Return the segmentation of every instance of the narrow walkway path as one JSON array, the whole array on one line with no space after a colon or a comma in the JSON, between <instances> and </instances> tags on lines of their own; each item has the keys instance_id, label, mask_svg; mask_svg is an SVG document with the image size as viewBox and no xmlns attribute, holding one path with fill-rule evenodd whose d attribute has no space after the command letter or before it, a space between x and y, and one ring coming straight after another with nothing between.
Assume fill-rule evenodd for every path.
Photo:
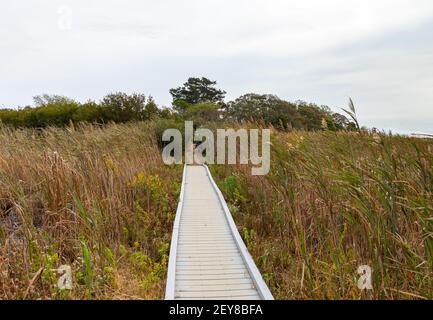
<instances>
[{"instance_id":1,"label":"narrow walkway path","mask_svg":"<svg viewBox=\"0 0 433 320\"><path fill-rule=\"evenodd\" d=\"M271 294L247 250L237 230L226 203L221 193L212 178L206 166L186 166L184 170L182 189L172 238L166 294L166 299L224 299L247 300L273 299Z\"/></svg>"}]
</instances>

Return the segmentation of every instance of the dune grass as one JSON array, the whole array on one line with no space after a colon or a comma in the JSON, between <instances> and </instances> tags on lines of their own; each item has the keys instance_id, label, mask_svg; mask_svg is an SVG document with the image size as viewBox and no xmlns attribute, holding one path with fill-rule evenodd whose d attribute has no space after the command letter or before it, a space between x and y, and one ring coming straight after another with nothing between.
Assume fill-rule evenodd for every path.
<instances>
[{"instance_id":1,"label":"dune grass","mask_svg":"<svg viewBox=\"0 0 433 320\"><path fill-rule=\"evenodd\" d=\"M125 125L112 125L102 128L90 125L67 129L21 130L0 129L0 299L163 299L171 228L174 217L180 185L181 168L163 166L152 123L139 123ZM62 265L71 265L73 274L73 287L72 291L56 289L59 276L55 270Z\"/></svg>"},{"instance_id":2,"label":"dune grass","mask_svg":"<svg viewBox=\"0 0 433 320\"><path fill-rule=\"evenodd\" d=\"M272 137L271 173L263 177L252 177L249 166L210 166L226 198L244 240L275 297L281 299L433 299L433 143L428 140L364 133L306 132L283 133L274 131ZM163 299L171 232L181 182L182 166L167 167L163 164L158 139L160 127L148 122L99 127L87 125L63 129L25 130L0 129L0 299ZM365 293L357 288L357 267L366 264L373 269L373 292ZM71 265L73 276L73 290L59 290L56 285L59 277L55 270L62 265Z\"/></svg>"},{"instance_id":3,"label":"dune grass","mask_svg":"<svg viewBox=\"0 0 433 320\"><path fill-rule=\"evenodd\" d=\"M266 177L251 177L250 168L242 166L213 166L212 170L229 202L237 224L251 253L275 297L279 299L433 299L433 140L412 139L403 137L364 133L301 132L283 133L274 132L272 140L271 173ZM360 265L369 265L373 270L373 292L360 292L357 286L357 270Z\"/></svg>"}]
</instances>

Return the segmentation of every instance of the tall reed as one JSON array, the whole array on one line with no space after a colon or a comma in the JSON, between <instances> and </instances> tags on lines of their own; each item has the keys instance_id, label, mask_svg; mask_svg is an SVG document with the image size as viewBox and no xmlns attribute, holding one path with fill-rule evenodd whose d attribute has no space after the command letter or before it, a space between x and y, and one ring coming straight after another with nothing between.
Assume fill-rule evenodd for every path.
<instances>
[{"instance_id":1,"label":"tall reed","mask_svg":"<svg viewBox=\"0 0 433 320\"><path fill-rule=\"evenodd\" d=\"M251 177L250 168L242 166L213 166L212 169L229 201L239 229L252 231L255 236L254 246L248 246L277 299L433 299L433 144L431 140L425 140L371 133L299 132L286 133L272 132L271 173L263 177ZM361 265L368 265L372 268L374 291L367 293L357 289L357 268ZM238 188L233 191L234 182Z\"/></svg>"},{"instance_id":2,"label":"tall reed","mask_svg":"<svg viewBox=\"0 0 433 320\"><path fill-rule=\"evenodd\" d=\"M20 130L0 129L0 299L41 299L163 298L164 281L171 230L180 184L181 168L163 166L156 140L154 125L149 122L124 125L111 125L103 127L86 125L64 129ZM56 285L59 275L54 270L63 264L71 265L73 273L73 289L68 291L57 289Z\"/></svg>"}]
</instances>

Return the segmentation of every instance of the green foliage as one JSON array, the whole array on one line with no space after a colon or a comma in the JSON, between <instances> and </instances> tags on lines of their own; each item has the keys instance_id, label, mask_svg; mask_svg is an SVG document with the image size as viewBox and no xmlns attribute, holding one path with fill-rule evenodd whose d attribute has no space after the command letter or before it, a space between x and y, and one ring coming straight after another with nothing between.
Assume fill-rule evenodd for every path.
<instances>
[{"instance_id":1,"label":"green foliage","mask_svg":"<svg viewBox=\"0 0 433 320\"><path fill-rule=\"evenodd\" d=\"M261 122L267 125L271 125L277 128L284 130L295 128L299 128L301 124L301 115L296 111L296 106L286 101L279 99L277 96L268 94L262 95L251 93L242 96L231 102L229 102L226 108L226 116L228 119L232 119L238 122L247 122L245 121Z\"/></svg>"},{"instance_id":2,"label":"green foliage","mask_svg":"<svg viewBox=\"0 0 433 320\"><path fill-rule=\"evenodd\" d=\"M79 198L78 197L74 197L76 208L77 206L78 212L78 213L84 224L85 224L87 228L92 228L94 224L94 223L90 217L83 204Z\"/></svg>"},{"instance_id":3,"label":"green foliage","mask_svg":"<svg viewBox=\"0 0 433 320\"><path fill-rule=\"evenodd\" d=\"M170 129L175 129L179 130L182 134L183 137L184 135L185 127L184 122L179 119L172 118L170 119L159 119L155 121L155 131L156 139L158 143L161 148L170 142L163 142L162 139L165 130Z\"/></svg>"},{"instance_id":4,"label":"green foliage","mask_svg":"<svg viewBox=\"0 0 433 320\"><path fill-rule=\"evenodd\" d=\"M237 203L241 214L234 215L237 225L243 232L243 238L262 273L269 275L269 285L276 298L291 299L403 299L432 299L433 272L433 226L432 219L433 169L432 142L427 139L413 139L374 133L333 132L328 130L323 132L273 132L271 154L272 161L270 174L263 177L252 177L248 171L235 166L213 167L214 176L219 178L219 184L229 203L236 204L233 194L240 188L248 201ZM357 288L357 267L367 264L373 269L373 292L368 296ZM287 274L299 275L292 279Z\"/></svg>"},{"instance_id":5,"label":"green foliage","mask_svg":"<svg viewBox=\"0 0 433 320\"><path fill-rule=\"evenodd\" d=\"M51 126L66 126L72 123L88 122L91 123L106 123L111 122L121 123L131 121L141 121L154 119L161 114L165 117L169 117L172 115L166 110L160 112L152 97L147 97L141 94L134 93L130 95L120 92L107 95L100 103L91 101L80 103L66 97L54 95L44 95L35 97L35 107L26 107L18 110L10 109L4 109L0 110L0 122L14 127L26 127L43 128Z\"/></svg>"},{"instance_id":6,"label":"green foliage","mask_svg":"<svg viewBox=\"0 0 433 320\"><path fill-rule=\"evenodd\" d=\"M252 248L254 246L255 238L255 233L253 229L249 229L245 227L243 230L243 237L245 241L245 243L248 248Z\"/></svg>"},{"instance_id":7,"label":"green foliage","mask_svg":"<svg viewBox=\"0 0 433 320\"><path fill-rule=\"evenodd\" d=\"M295 103L291 103L283 100L274 95L265 94L265 95L251 93L242 96L233 101L228 103L225 109L225 114L226 119L230 119L241 123L249 121L262 123L266 125L271 125L276 128L284 131L294 129L299 129L311 131L317 131L327 129L335 131L338 130L350 129L353 127L346 117L340 114L331 112L329 108L325 106L320 107L314 104L299 101Z\"/></svg>"},{"instance_id":8,"label":"green foliage","mask_svg":"<svg viewBox=\"0 0 433 320\"><path fill-rule=\"evenodd\" d=\"M176 110L180 112L184 111L184 105L182 101L190 105L209 102L222 103L224 99L226 92L222 90L215 88L216 81L212 81L204 77L200 78L189 78L183 86L169 90L173 98L173 104Z\"/></svg>"},{"instance_id":9,"label":"green foliage","mask_svg":"<svg viewBox=\"0 0 433 320\"><path fill-rule=\"evenodd\" d=\"M42 266L43 262L43 258L38 245L36 241L32 240L31 240L28 245L29 254L32 264L32 272L35 272Z\"/></svg>"},{"instance_id":10,"label":"green foliage","mask_svg":"<svg viewBox=\"0 0 433 320\"><path fill-rule=\"evenodd\" d=\"M145 292L151 289L165 276L167 265L167 258L163 258L161 263L157 263L148 256L140 252L135 252L129 257L129 261L134 268L136 273L141 276L140 289ZM163 257L167 257L166 255Z\"/></svg>"},{"instance_id":11,"label":"green foliage","mask_svg":"<svg viewBox=\"0 0 433 320\"><path fill-rule=\"evenodd\" d=\"M153 263L152 259L148 256L140 252L135 252L129 257L129 261L133 266L137 272L146 274L151 272L152 271Z\"/></svg>"},{"instance_id":12,"label":"green foliage","mask_svg":"<svg viewBox=\"0 0 433 320\"><path fill-rule=\"evenodd\" d=\"M43 262L44 268L42 275L42 279L44 283L48 284L50 287L54 287L56 284L58 276L55 270L57 266L58 262L58 255L59 254L55 253L51 255L49 254L44 254L42 258Z\"/></svg>"},{"instance_id":13,"label":"green foliage","mask_svg":"<svg viewBox=\"0 0 433 320\"><path fill-rule=\"evenodd\" d=\"M224 189L226 192L230 200L231 200L235 203L241 203L245 201L245 197L242 194L241 188L239 183L237 177L233 176L228 176L224 181Z\"/></svg>"},{"instance_id":14,"label":"green foliage","mask_svg":"<svg viewBox=\"0 0 433 320\"><path fill-rule=\"evenodd\" d=\"M165 166L161 163L159 150L155 137L155 124L151 122L139 122L130 124L82 125L76 131L70 128L22 129L16 130L0 127L0 163L9 165L0 165L0 209L1 243L6 254L0 256L0 299L91 299L160 298L164 296L164 279L167 268L169 242L174 215L176 211L182 169L176 166ZM135 268L129 263L129 256L136 251L142 252L152 259L152 266L147 273L135 272ZM71 266L73 290L61 290L56 285L61 275L57 270L62 265ZM165 118L156 121L170 121Z\"/></svg>"},{"instance_id":15,"label":"green foliage","mask_svg":"<svg viewBox=\"0 0 433 320\"><path fill-rule=\"evenodd\" d=\"M324 129L323 120L325 120L327 128L332 127L333 123L333 119L329 109L325 107L318 107L317 105L311 104L305 102L301 101L297 103L297 109L302 118L302 128L306 130L313 131L319 131Z\"/></svg>"},{"instance_id":16,"label":"green foliage","mask_svg":"<svg viewBox=\"0 0 433 320\"><path fill-rule=\"evenodd\" d=\"M34 97L37 104L36 108L27 107L23 109L17 110L8 109L4 110L0 110L0 121L7 125L11 125L15 127L36 127L41 128L49 126L65 126L71 121L72 116L79 107L79 103L64 97L55 96L49 99L47 95L44 99L40 97Z\"/></svg>"},{"instance_id":17,"label":"green foliage","mask_svg":"<svg viewBox=\"0 0 433 320\"><path fill-rule=\"evenodd\" d=\"M180 115L183 120L193 121L195 126L198 127L205 125L208 123L218 121L220 118L220 107L217 103L211 102L202 103L194 104L189 104L182 102L183 107L183 111Z\"/></svg>"},{"instance_id":18,"label":"green foliage","mask_svg":"<svg viewBox=\"0 0 433 320\"><path fill-rule=\"evenodd\" d=\"M82 247L82 251L84 262L85 269L84 272L84 280L86 285L88 289L92 288L93 284L93 274L92 269L91 254L86 242L83 239L81 242Z\"/></svg>"},{"instance_id":19,"label":"green foliage","mask_svg":"<svg viewBox=\"0 0 433 320\"><path fill-rule=\"evenodd\" d=\"M99 103L92 101L80 103L63 96L45 94L34 98L34 107L29 106L21 109L0 109L0 123L14 127L24 127L43 128L53 126L63 127L82 122L102 124L106 124L110 122L121 123L132 121L139 121L156 120L156 133L160 146L164 146L160 139L165 129L170 128L183 130L183 121L188 120L193 121L196 127L208 126L223 120L242 123L249 122L270 126L283 131L288 131L295 129L314 131L329 130L333 131L344 130L360 130L352 100L350 100L349 110L342 109L349 116L350 120L344 115L332 112L328 107L300 101L294 103L283 100L274 95L266 94L262 95L252 93L244 95L226 104L224 103L225 91L215 88L216 82L205 78L190 78L183 86L170 90L173 100L173 109L167 108L159 109L152 97L136 93L129 94L117 92L106 95Z\"/></svg>"},{"instance_id":20,"label":"green foliage","mask_svg":"<svg viewBox=\"0 0 433 320\"><path fill-rule=\"evenodd\" d=\"M146 95L134 93L130 95L124 94L126 93L117 92L108 95L102 99L101 106L105 120L117 122L126 122L132 120L148 120L155 117L158 111L155 103L152 97L147 98Z\"/></svg>"}]
</instances>

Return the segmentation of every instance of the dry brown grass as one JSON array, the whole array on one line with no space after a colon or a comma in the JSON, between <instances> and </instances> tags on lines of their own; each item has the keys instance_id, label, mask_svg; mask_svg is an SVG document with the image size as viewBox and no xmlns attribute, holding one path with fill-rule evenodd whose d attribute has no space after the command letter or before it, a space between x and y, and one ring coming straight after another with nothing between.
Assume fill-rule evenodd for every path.
<instances>
[{"instance_id":1,"label":"dry brown grass","mask_svg":"<svg viewBox=\"0 0 433 320\"><path fill-rule=\"evenodd\" d=\"M433 299L433 146L431 141L362 133L273 133L271 173L264 177L252 177L250 168L243 166L215 166L211 168L228 201L242 235L273 293L278 299L416 299ZM0 129L0 299L154 299L163 297L171 230L179 192L182 167L164 167L156 139L161 130L150 122L102 127L92 126L65 129L27 130ZM374 273L374 291L368 295L358 290L356 268L362 264L371 265ZM57 275L53 270L64 264L71 265L73 273L73 291L56 290Z\"/></svg>"},{"instance_id":2,"label":"dry brown grass","mask_svg":"<svg viewBox=\"0 0 433 320\"><path fill-rule=\"evenodd\" d=\"M276 298L281 299L433 299L433 145L431 140L423 140L364 133L318 133L296 132L286 134L274 132L272 142L271 173L264 177L252 177L248 167L213 166L212 170L230 203L235 219L252 254ZM374 290L371 294L362 293L357 287L357 267L366 264L372 267Z\"/></svg>"},{"instance_id":3,"label":"dry brown grass","mask_svg":"<svg viewBox=\"0 0 433 320\"><path fill-rule=\"evenodd\" d=\"M56 299L67 298L74 299L159 298L163 297L169 243L180 183L181 169L163 166L155 137L153 124L139 123L127 125L112 125L102 128L88 125L77 128L36 130L18 130L0 129L0 299ZM56 289L57 274L51 270L63 264L72 265L74 289L70 292Z\"/></svg>"}]
</instances>

